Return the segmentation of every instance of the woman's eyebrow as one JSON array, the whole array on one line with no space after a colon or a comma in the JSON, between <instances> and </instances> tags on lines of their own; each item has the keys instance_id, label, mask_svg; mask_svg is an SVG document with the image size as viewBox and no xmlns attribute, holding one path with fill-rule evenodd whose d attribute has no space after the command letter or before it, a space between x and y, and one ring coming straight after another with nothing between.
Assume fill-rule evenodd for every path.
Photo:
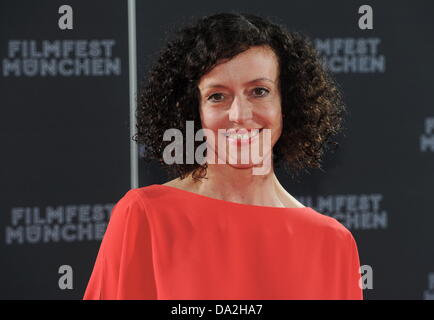
<instances>
[{"instance_id":1,"label":"woman's eyebrow","mask_svg":"<svg viewBox=\"0 0 434 320\"><path fill-rule=\"evenodd\" d=\"M247 84L259 81L269 81L273 83L274 83L274 81L270 79L265 77L260 77L262 78L258 78L250 81L245 84Z\"/></svg>"},{"instance_id":2,"label":"woman's eyebrow","mask_svg":"<svg viewBox=\"0 0 434 320\"><path fill-rule=\"evenodd\" d=\"M274 83L274 81L268 78L264 77L260 77L253 80L251 80L245 83L245 85L255 82L260 81L268 81ZM219 84L214 84L212 83L203 88L205 89L210 88L227 88L223 85Z\"/></svg>"}]
</instances>

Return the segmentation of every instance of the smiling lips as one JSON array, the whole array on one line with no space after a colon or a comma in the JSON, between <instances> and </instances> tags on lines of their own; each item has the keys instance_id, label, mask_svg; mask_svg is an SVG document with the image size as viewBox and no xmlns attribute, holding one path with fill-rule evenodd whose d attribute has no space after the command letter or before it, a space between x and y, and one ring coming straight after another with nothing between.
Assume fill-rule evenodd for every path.
<instances>
[{"instance_id":1,"label":"smiling lips","mask_svg":"<svg viewBox=\"0 0 434 320\"><path fill-rule=\"evenodd\" d=\"M262 130L262 128L252 128L248 129L242 128L244 129L229 129L224 135L230 143L234 143L238 145L251 143L255 137L259 135L259 134Z\"/></svg>"}]
</instances>

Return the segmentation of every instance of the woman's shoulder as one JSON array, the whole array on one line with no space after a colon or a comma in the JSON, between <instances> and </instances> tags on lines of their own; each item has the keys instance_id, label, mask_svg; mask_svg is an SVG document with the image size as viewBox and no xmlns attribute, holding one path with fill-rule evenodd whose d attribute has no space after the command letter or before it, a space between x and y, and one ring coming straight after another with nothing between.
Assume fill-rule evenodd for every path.
<instances>
[{"instance_id":1,"label":"woman's shoulder","mask_svg":"<svg viewBox=\"0 0 434 320\"><path fill-rule=\"evenodd\" d=\"M159 187L159 185L149 185L149 186L130 189L123 193L123 194L118 200L113 207L112 214L118 215L123 212L128 212L136 214L139 213L140 215L150 207L150 203L154 202L151 200L160 198L164 193ZM157 201L154 203L161 203L161 201Z\"/></svg>"},{"instance_id":2,"label":"woman's shoulder","mask_svg":"<svg viewBox=\"0 0 434 320\"><path fill-rule=\"evenodd\" d=\"M343 241L346 242L352 235L349 229L345 225L335 218L325 213L321 210L310 206L304 208L307 210L295 211L293 213L300 213L292 215L297 221L297 225L299 225L306 233L326 238L329 240Z\"/></svg>"},{"instance_id":3,"label":"woman's shoulder","mask_svg":"<svg viewBox=\"0 0 434 320\"><path fill-rule=\"evenodd\" d=\"M166 198L171 195L170 194L170 189L167 188L165 184L153 184L146 186L133 189L129 190L137 195L142 201L145 201L162 200L162 198Z\"/></svg>"},{"instance_id":4,"label":"woman's shoulder","mask_svg":"<svg viewBox=\"0 0 434 320\"><path fill-rule=\"evenodd\" d=\"M314 229L321 230L321 234L328 240L334 240L334 242L346 243L350 242L354 240L353 236L351 232L345 225L335 218L331 216L325 214L315 209L310 208L312 222L311 224Z\"/></svg>"},{"instance_id":5,"label":"woman's shoulder","mask_svg":"<svg viewBox=\"0 0 434 320\"><path fill-rule=\"evenodd\" d=\"M172 206L185 201L185 194L181 193L177 193L176 191L183 191L178 188L173 187L163 184L152 184L147 186L136 188L130 190L124 195L126 202L136 202L141 205L145 208L156 207Z\"/></svg>"}]
</instances>

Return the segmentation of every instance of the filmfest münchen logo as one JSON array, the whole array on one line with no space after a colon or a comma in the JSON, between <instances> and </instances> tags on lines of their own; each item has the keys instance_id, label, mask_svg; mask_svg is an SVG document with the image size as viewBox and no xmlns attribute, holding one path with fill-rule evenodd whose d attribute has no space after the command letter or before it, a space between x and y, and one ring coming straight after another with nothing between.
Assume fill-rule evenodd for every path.
<instances>
[{"instance_id":1,"label":"filmfest m\u00fcnchen logo","mask_svg":"<svg viewBox=\"0 0 434 320\"><path fill-rule=\"evenodd\" d=\"M434 152L434 117L426 117L424 123L424 133L420 135L419 144L420 142L420 151L423 152Z\"/></svg>"},{"instance_id":2,"label":"filmfest m\u00fcnchen logo","mask_svg":"<svg viewBox=\"0 0 434 320\"><path fill-rule=\"evenodd\" d=\"M335 38L315 39L314 41L316 49L321 58L323 63L331 72L338 73L384 73L386 69L386 57L381 52L381 38L355 38L349 37L347 38Z\"/></svg>"},{"instance_id":3,"label":"filmfest m\u00fcnchen logo","mask_svg":"<svg viewBox=\"0 0 434 320\"><path fill-rule=\"evenodd\" d=\"M116 43L115 39L103 39L101 40L21 40L8 40L6 48L7 52L2 52L1 65L1 73L3 77L31 77L40 76L44 77L49 76L61 77L82 76L117 76L121 75L121 59L113 54Z\"/></svg>"},{"instance_id":4,"label":"filmfest m\u00fcnchen logo","mask_svg":"<svg viewBox=\"0 0 434 320\"><path fill-rule=\"evenodd\" d=\"M106 203L104 204L79 204L48 206L42 207L38 206L16 207L11 208L10 213L10 224L5 226L5 245L35 244L57 242L76 242L96 240L102 240L104 234L109 221L114 204L112 203Z\"/></svg>"},{"instance_id":5,"label":"filmfest m\u00fcnchen logo","mask_svg":"<svg viewBox=\"0 0 434 320\"><path fill-rule=\"evenodd\" d=\"M382 203L384 196L382 193L367 193L365 194L360 194L318 195L315 202L310 196L306 197L301 196L297 197L302 202L308 204L309 207L314 207L317 211L336 219L346 227L351 230L385 230L389 228L389 224L388 211Z\"/></svg>"}]
</instances>

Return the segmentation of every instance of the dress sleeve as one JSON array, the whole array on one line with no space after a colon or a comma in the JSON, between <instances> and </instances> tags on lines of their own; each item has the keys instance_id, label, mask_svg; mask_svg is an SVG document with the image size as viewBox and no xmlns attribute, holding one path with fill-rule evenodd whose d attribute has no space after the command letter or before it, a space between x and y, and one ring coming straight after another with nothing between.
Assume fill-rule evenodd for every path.
<instances>
[{"instance_id":1,"label":"dress sleeve","mask_svg":"<svg viewBox=\"0 0 434 320\"><path fill-rule=\"evenodd\" d=\"M138 300L157 299L157 295L153 264L150 228L144 203L134 188L125 194L112 209L110 219L100 246L93 270L84 295L83 300Z\"/></svg>"},{"instance_id":2,"label":"dress sleeve","mask_svg":"<svg viewBox=\"0 0 434 320\"><path fill-rule=\"evenodd\" d=\"M353 235L349 231L349 238L348 243L349 247L350 259L349 260L350 264L348 267L348 273L347 290L345 299L350 300L363 300L363 290L361 286L361 282L360 280L361 276L360 271L360 262L357 245Z\"/></svg>"}]
</instances>

